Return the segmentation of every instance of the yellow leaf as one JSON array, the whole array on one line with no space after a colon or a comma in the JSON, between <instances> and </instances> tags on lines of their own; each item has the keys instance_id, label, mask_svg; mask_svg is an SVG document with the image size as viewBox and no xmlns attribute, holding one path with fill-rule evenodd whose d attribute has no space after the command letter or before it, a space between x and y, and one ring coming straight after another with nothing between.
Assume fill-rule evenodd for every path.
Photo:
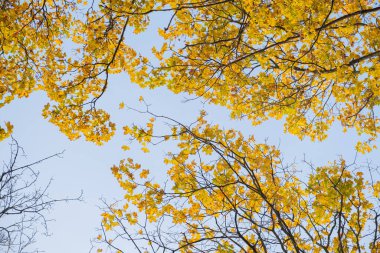
<instances>
[{"instance_id":1,"label":"yellow leaf","mask_svg":"<svg viewBox=\"0 0 380 253\"><path fill-rule=\"evenodd\" d=\"M130 147L127 145L123 145L122 148L124 151L130 150Z\"/></svg>"}]
</instances>

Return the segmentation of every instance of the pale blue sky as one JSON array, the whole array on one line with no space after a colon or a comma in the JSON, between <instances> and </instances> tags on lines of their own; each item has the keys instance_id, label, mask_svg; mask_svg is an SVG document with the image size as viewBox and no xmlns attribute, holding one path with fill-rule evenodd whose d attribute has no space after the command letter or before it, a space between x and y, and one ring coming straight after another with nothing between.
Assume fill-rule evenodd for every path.
<instances>
[{"instance_id":1,"label":"pale blue sky","mask_svg":"<svg viewBox=\"0 0 380 253\"><path fill-rule=\"evenodd\" d=\"M80 203L65 203L57 204L48 217L56 220L49 223L50 237L39 237L37 242L34 246L48 253L85 253L91 249L90 239L95 237L101 220L99 206L103 205L99 198L105 198L110 202L117 199L121 199L123 195L110 171L111 166L127 156L136 157L137 161L143 162L143 166L162 172L165 168L162 162L162 154L165 150L162 145L162 152L150 154L148 160L140 150L133 149L127 153L121 150L121 146L126 143L126 137L122 136L121 126L133 122L144 124L144 116L125 110L118 110L119 103L123 101L129 106L136 107L141 106L138 101L139 96L143 95L145 99L151 106L151 110L159 114L172 117L181 122L192 122L203 106L200 100L184 103L184 94L175 95L163 88L152 90L143 90L130 83L126 75L118 75L111 78L109 88L97 105L109 111L119 127L116 135L111 141L100 147L87 142L82 139L71 142L52 125L42 118L41 111L47 99L43 93L36 93L27 99L17 100L0 110L0 121L10 121L15 125L14 136L24 148L28 155L26 163L66 149L63 158L50 159L37 167L41 172L41 180L46 183L51 176L54 180L50 188L50 195L56 198L78 195L83 189L85 201ZM300 141L294 136L284 135L281 122L269 121L258 127L253 128L248 121L229 121L227 109L215 106L207 106L210 122L217 123L226 128L233 127L237 128L248 134L254 134L258 142L267 140L269 144L279 145L286 162L301 161L304 155L316 164L326 164L342 155L351 163L355 154L354 146L357 138L353 132L342 134L340 127L335 127L330 131L328 139L321 143L313 143L308 140ZM153 32L149 32L130 42L138 49L145 52L157 38ZM379 151L375 150L371 154L358 157L358 163L364 162L368 159L380 165ZM9 141L0 142L0 153L2 160L6 160L9 154L8 145Z\"/></svg>"}]
</instances>

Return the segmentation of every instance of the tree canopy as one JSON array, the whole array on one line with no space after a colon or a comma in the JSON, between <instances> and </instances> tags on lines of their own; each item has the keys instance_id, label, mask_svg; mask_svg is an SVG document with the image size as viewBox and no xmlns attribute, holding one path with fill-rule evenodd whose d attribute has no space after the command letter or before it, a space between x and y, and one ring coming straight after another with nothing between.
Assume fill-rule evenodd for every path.
<instances>
[{"instance_id":1,"label":"tree canopy","mask_svg":"<svg viewBox=\"0 0 380 253\"><path fill-rule=\"evenodd\" d=\"M145 72L143 80L138 77L136 81L144 86L153 87L163 85L176 92L187 92L204 98L209 102L225 106L230 109L232 118L248 117L255 125L269 118L285 119L284 130L301 138L308 136L315 140L324 140L327 136L327 131L335 121L340 122L344 129L353 128L360 134L367 134L370 141L376 139L379 128L379 120L375 111L379 104L379 86L377 82L379 73L378 12L380 8L377 2L369 1L224 1L156 1L130 11L131 15L144 15L145 13L171 10L171 17L167 27L159 32L166 42L158 49L153 49L159 61ZM118 12L118 7L104 3L105 10ZM358 145L358 149L363 151L370 148L366 145Z\"/></svg>"},{"instance_id":2,"label":"tree canopy","mask_svg":"<svg viewBox=\"0 0 380 253\"><path fill-rule=\"evenodd\" d=\"M72 18L71 10L74 10L74 4L66 1L11 1L1 1L0 14L0 56L0 108L18 98L28 97L33 92L39 89L49 91L48 87L56 87L60 85L61 81L61 75L66 63L64 61L65 55L62 49L62 39L71 34ZM0 140L9 136L12 128L9 122L5 129L0 127ZM52 92L47 93L54 99Z\"/></svg>"},{"instance_id":3,"label":"tree canopy","mask_svg":"<svg viewBox=\"0 0 380 253\"><path fill-rule=\"evenodd\" d=\"M369 143L377 138L379 120L376 111L379 104L378 67L379 45L378 12L380 8L376 1L271 1L233 1L227 0L181 1L101 1L90 6L68 1L33 1L29 4L22 1L4 1L2 9L2 62L1 105L8 103L15 97L24 97L36 90L44 90L52 101L44 110L44 115L72 140L83 134L88 140L101 144L113 135L116 126L110 121L109 113L95 107L97 101L107 89L109 74L128 72L132 81L143 87L165 86L174 92L186 92L230 109L232 118L248 117L254 125L270 118L285 119L284 130L301 138L308 136L315 140L325 140L329 127L336 121L340 122L344 129L353 128L360 134L367 134L367 141L358 145L358 149L364 152L370 149ZM157 12L168 20L167 26L158 31L164 42L151 49L157 58L153 63L128 45L128 36L143 32L150 24L149 14Z\"/></svg>"},{"instance_id":4,"label":"tree canopy","mask_svg":"<svg viewBox=\"0 0 380 253\"><path fill-rule=\"evenodd\" d=\"M212 104L220 105L228 109L232 119L247 118L255 126L269 119L282 120L285 132L314 141L324 141L333 123L340 123L343 132L352 129L365 138L354 147L360 153L370 152L374 148L380 128L379 110L380 98L379 76L380 34L379 1L361 0L300 1L192 0L115 0L86 2L59 0L34 1L4 0L0 7L0 108L18 98L24 98L37 91L44 91L49 99L41 114L72 140L82 137L99 145L110 140L117 128L111 119L112 113L99 108L97 103L107 91L111 74L127 73L131 81L144 88L165 87L175 93L183 92ZM138 181L135 175L141 166L129 158L111 169L126 194L123 208L110 207L103 217L104 234L99 239L115 249L116 245L103 237L112 229L118 237L131 241L138 250L148 248L139 244L146 240L152 251L243 252L358 252L369 250L376 252L379 248L379 182L372 169L347 165L344 159L316 168L305 164L309 179L302 177L292 168L281 164L280 150L265 143L261 144L234 129L224 131L222 126L207 124L203 113L192 126L186 126L175 120L147 112L152 117L145 127L124 126L124 134L142 145L142 150L148 154L150 144L175 142L180 150L169 154L165 161L168 166L168 184L155 182L149 176L149 170L141 170ZM152 48L153 58L130 45L128 39L150 28L154 12L167 22L157 31L161 39ZM168 134L155 135L154 124L157 119L166 120L172 127ZM0 130L0 141L10 136L13 126L8 121ZM166 231L173 224L179 230L172 233ZM141 228L133 232L129 226Z\"/></svg>"},{"instance_id":5,"label":"tree canopy","mask_svg":"<svg viewBox=\"0 0 380 253\"><path fill-rule=\"evenodd\" d=\"M141 252L315 252L377 252L380 248L378 219L380 210L379 202L380 182L375 180L379 176L376 167L347 164L345 160L335 161L325 166L316 167L305 162L302 167L283 164L280 151L272 145L257 143L253 136L246 137L240 132L233 129L223 130L217 125L209 125L202 115L192 126L186 126L170 118L154 115L157 120L172 124L165 135L154 135L142 127L139 131L144 133L140 141L155 143L174 141L178 147L177 152L168 154L163 161L167 166L168 178L164 180L150 175L151 170L142 167L142 165L129 158L112 167L112 172L125 193L124 200L109 205L107 211L103 213L103 230L97 239L118 252L127 252L132 247ZM371 175L372 180L365 179L364 173ZM303 173L309 171L307 180Z\"/></svg>"}]
</instances>

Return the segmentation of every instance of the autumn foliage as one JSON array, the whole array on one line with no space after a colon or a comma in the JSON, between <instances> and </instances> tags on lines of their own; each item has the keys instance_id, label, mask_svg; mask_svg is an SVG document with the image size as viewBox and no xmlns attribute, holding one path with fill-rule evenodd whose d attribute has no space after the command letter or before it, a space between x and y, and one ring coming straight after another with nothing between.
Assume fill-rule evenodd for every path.
<instances>
[{"instance_id":1,"label":"autumn foliage","mask_svg":"<svg viewBox=\"0 0 380 253\"><path fill-rule=\"evenodd\" d=\"M87 3L64 1L1 1L0 16L1 31L0 84L0 107L39 90L44 91L50 100L42 114L72 141L82 136L100 146L114 135L116 126L111 120L110 113L98 107L97 102L107 90L110 74L128 73L131 81L144 88L165 87L175 93L183 92L229 109L232 119L248 118L255 126L269 119L284 120L284 131L302 139L306 137L314 141L324 141L333 123L340 123L344 132L352 128L363 139L354 146L359 153L371 152L376 146L380 124L378 113L380 101L380 67L378 63L380 54L379 2L366 0L297 1L289 0L274 1L216 0L193 1L177 0L112 0ZM97 239L117 251L124 252L115 241L107 239L107 234L129 241L137 250L194 252L376 252L379 248L379 183L371 167L364 168L346 164L344 158L315 169L310 163L296 169L282 164L280 150L268 144L262 144L236 130L224 130L221 126L207 124L203 112L194 126L186 126L172 119L148 113L152 119L144 127L124 126L124 134L140 144L149 157L149 145L158 140L161 144L175 142L179 150L166 156L168 183L154 181L147 170L130 158L113 167L112 172L126 193L123 205L111 205L103 215L103 234ZM150 27L153 12L168 20L166 25L157 31L163 40L152 48L153 57L144 56L136 49L128 45L128 36L142 33ZM154 135L155 120L168 121L173 126L165 135ZM10 135L12 125L8 123L0 129L0 141Z\"/></svg>"},{"instance_id":2,"label":"autumn foliage","mask_svg":"<svg viewBox=\"0 0 380 253\"><path fill-rule=\"evenodd\" d=\"M178 146L178 152L168 154L163 161L166 165L169 182L163 181L151 176L149 171L131 158L123 160L111 170L124 192L124 201L108 205L108 211L103 214L103 233L97 238L120 252L135 246L140 252L324 252L376 252L379 247L378 229L380 182L364 179L364 173L378 177L375 167L360 167L354 164L348 164L342 159L320 167L315 167L311 164L304 163L303 168L283 165L280 151L274 146L257 143L253 136L244 137L242 133L233 129L223 130L217 125L209 125L202 114L196 123L189 127L166 117L154 115L159 120L171 126L165 135L154 135L145 127L139 129L140 135L131 135L144 145L147 139L149 143L174 142ZM300 171L309 171L308 180Z\"/></svg>"}]
</instances>

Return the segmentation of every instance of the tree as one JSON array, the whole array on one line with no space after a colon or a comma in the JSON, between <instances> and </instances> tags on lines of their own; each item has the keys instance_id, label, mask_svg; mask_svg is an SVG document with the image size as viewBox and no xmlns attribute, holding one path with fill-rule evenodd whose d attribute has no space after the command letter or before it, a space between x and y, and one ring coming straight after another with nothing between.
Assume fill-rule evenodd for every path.
<instances>
[{"instance_id":1,"label":"tree","mask_svg":"<svg viewBox=\"0 0 380 253\"><path fill-rule=\"evenodd\" d=\"M42 187L38 183L39 173L34 167L38 164L48 159L55 157L59 157L63 153L58 153L23 166L18 165L20 156L23 155L23 150L14 138L10 144L11 152L10 157L8 162L3 161L3 166L0 175L0 251L10 253L39 252L37 249L32 251L31 246L35 241L38 230L45 230L47 234L47 222L46 213L51 210L55 203L63 201L80 200L81 197L71 199L67 198L63 199L54 199L49 196L48 191L50 183Z\"/></svg>"},{"instance_id":2,"label":"tree","mask_svg":"<svg viewBox=\"0 0 380 253\"><path fill-rule=\"evenodd\" d=\"M152 88L164 86L176 93L184 92L229 109L233 119L247 118L255 125L271 118L284 121L284 130L299 137L322 141L333 123L339 121L344 131L352 128L366 138L355 147L361 153L372 151L380 129L378 113L380 98L378 79L380 75L379 2L368 0L288 1L209 0L205 1L161 0L150 1L116 0L94 2L87 8L86 2L54 1L34 1L30 3L10 0L1 2L0 108L17 97L25 97L37 90L44 91L50 99L42 114L72 140L82 137L99 145L111 139L116 128L108 112L98 108L97 103L108 89L110 74L127 72L132 81L143 87ZM234 130L225 132L218 126L207 125L202 115L194 127L188 127L169 119L175 125L170 134L154 136L153 125L156 115L144 127L124 126L125 134L140 142L144 152L149 153L148 147L154 140L178 142L179 153L170 154L166 162L171 165L167 184L156 184L151 180L144 181L150 171L142 170L139 182L132 172L139 170L140 165L128 160L113 168L113 173L126 192L126 202L137 209L110 207L104 215L103 226L105 230L122 228L115 237L130 240L140 249L139 242L146 241L152 245L151 250L208 251L243 251L337 252L378 250L378 200L379 184L370 167L362 171L342 160L313 169L309 179L305 180L289 167L282 165L278 149L265 144L255 144L254 139ZM127 36L143 32L149 27L151 13L162 13L168 20L167 26L157 31L164 41L151 49L157 59L150 59L128 45ZM0 141L10 135L13 126L6 122L6 127L0 128ZM166 224L174 224L185 233L167 234ZM117 245L104 236L99 239L113 247ZM131 235L129 225L142 227ZM143 224L136 210L146 216Z\"/></svg>"},{"instance_id":3,"label":"tree","mask_svg":"<svg viewBox=\"0 0 380 253\"><path fill-rule=\"evenodd\" d=\"M145 87L155 87L163 85L175 92L185 92L202 97L209 102L221 105L230 109L232 118L248 117L254 125L259 124L269 118L285 119L284 130L301 138L308 136L315 140L324 140L327 136L327 131L335 121L340 122L344 129L353 128L360 134L366 134L368 138L366 143L358 143L358 151L365 152L370 150L369 142L376 140L379 130L379 119L375 109L379 107L379 54L378 26L380 6L374 1L282 1L242 1L214 0L210 1L157 1L146 3L142 6L133 2L117 5L105 2L101 5L105 11L132 16L145 16L153 12L166 12L170 18L167 27L158 31L165 41L158 49L152 48L158 59L158 64L143 64L148 70L134 73L135 81Z\"/></svg>"},{"instance_id":4,"label":"tree","mask_svg":"<svg viewBox=\"0 0 380 253\"><path fill-rule=\"evenodd\" d=\"M164 161L167 166L168 178L162 182L150 176L150 172L132 159L122 160L119 165L112 167L112 172L124 191L124 200L108 205L103 215L102 230L97 239L114 252L129 252L133 247L139 252L341 252L376 252L380 251L379 222L380 208L379 204L380 182L373 179L379 176L376 168L369 166L365 168L352 164L347 164L344 159L316 168L311 164L304 164L310 172L308 180L299 172L300 168L282 164L280 150L271 145L256 143L253 136L244 137L242 133L235 130L223 130L219 127L208 124L202 115L192 126L187 126L166 117L153 115L155 119L162 120L171 126L167 134L158 136L146 129L139 127L139 134L131 136L143 142L154 144L171 141L177 142L178 152L168 154Z\"/></svg>"},{"instance_id":5,"label":"tree","mask_svg":"<svg viewBox=\"0 0 380 253\"><path fill-rule=\"evenodd\" d=\"M44 111L44 117L50 117L50 121L57 125L63 133L71 139L76 139L82 134L89 140L99 144L109 139L113 134L115 127L109 120L109 115L102 110L94 108L95 101L91 101L92 97L97 96L102 92L102 85L96 77L102 75L96 71L91 69L99 63L88 63L88 56L80 54L81 48L85 51L98 45L87 45L75 34L80 34L91 22L87 23L83 9L87 2L62 0L54 1L50 0L36 1L5 0L0 2L0 46L0 108L11 102L16 98L24 98L37 91L44 91L53 105L47 104ZM12 131L12 126L8 121L5 128L0 126L0 140L9 137ZM99 27L88 32L93 33L103 28ZM79 48L75 48L76 42ZM100 60L100 56L95 54Z\"/></svg>"},{"instance_id":6,"label":"tree","mask_svg":"<svg viewBox=\"0 0 380 253\"><path fill-rule=\"evenodd\" d=\"M33 92L37 90L47 90L52 84L59 85L63 69L65 65L64 59L65 55L61 45L63 40L72 28L72 15L70 12L76 6L68 1L27 1L5 0L0 2L0 73L0 108L17 98L22 98L27 97ZM0 140L8 137L12 129L9 122L6 130L0 127ZM56 96L49 92L52 99Z\"/></svg>"},{"instance_id":7,"label":"tree","mask_svg":"<svg viewBox=\"0 0 380 253\"><path fill-rule=\"evenodd\" d=\"M380 7L377 2L361 0L301 1L236 1L226 0L192 1L175 0L169 1L113 1L94 3L88 7L83 4L66 1L34 1L30 4L16 1L3 1L2 56L3 78L1 92L2 104L10 102L15 96L24 97L36 90L44 90L52 101L44 109L43 115L71 139L75 139L83 135L90 141L101 144L110 139L115 132L115 125L111 122L109 113L96 107L96 103L107 89L109 75L127 71L133 81L143 87L165 86L174 92L184 92L204 98L208 102L225 106L231 111L232 118L248 117L255 125L271 118L285 120L284 130L301 138L308 136L315 140L326 139L327 131L334 122L340 122L344 131L351 128L368 137L356 146L359 151L368 152L379 131L379 119L376 113L379 103L379 88L377 82L379 75L378 57L379 53L378 28ZM151 49L158 59L151 61L129 46L125 37L145 30L150 25L150 14L157 12L168 19L167 27L158 31L165 42Z\"/></svg>"}]
</instances>

